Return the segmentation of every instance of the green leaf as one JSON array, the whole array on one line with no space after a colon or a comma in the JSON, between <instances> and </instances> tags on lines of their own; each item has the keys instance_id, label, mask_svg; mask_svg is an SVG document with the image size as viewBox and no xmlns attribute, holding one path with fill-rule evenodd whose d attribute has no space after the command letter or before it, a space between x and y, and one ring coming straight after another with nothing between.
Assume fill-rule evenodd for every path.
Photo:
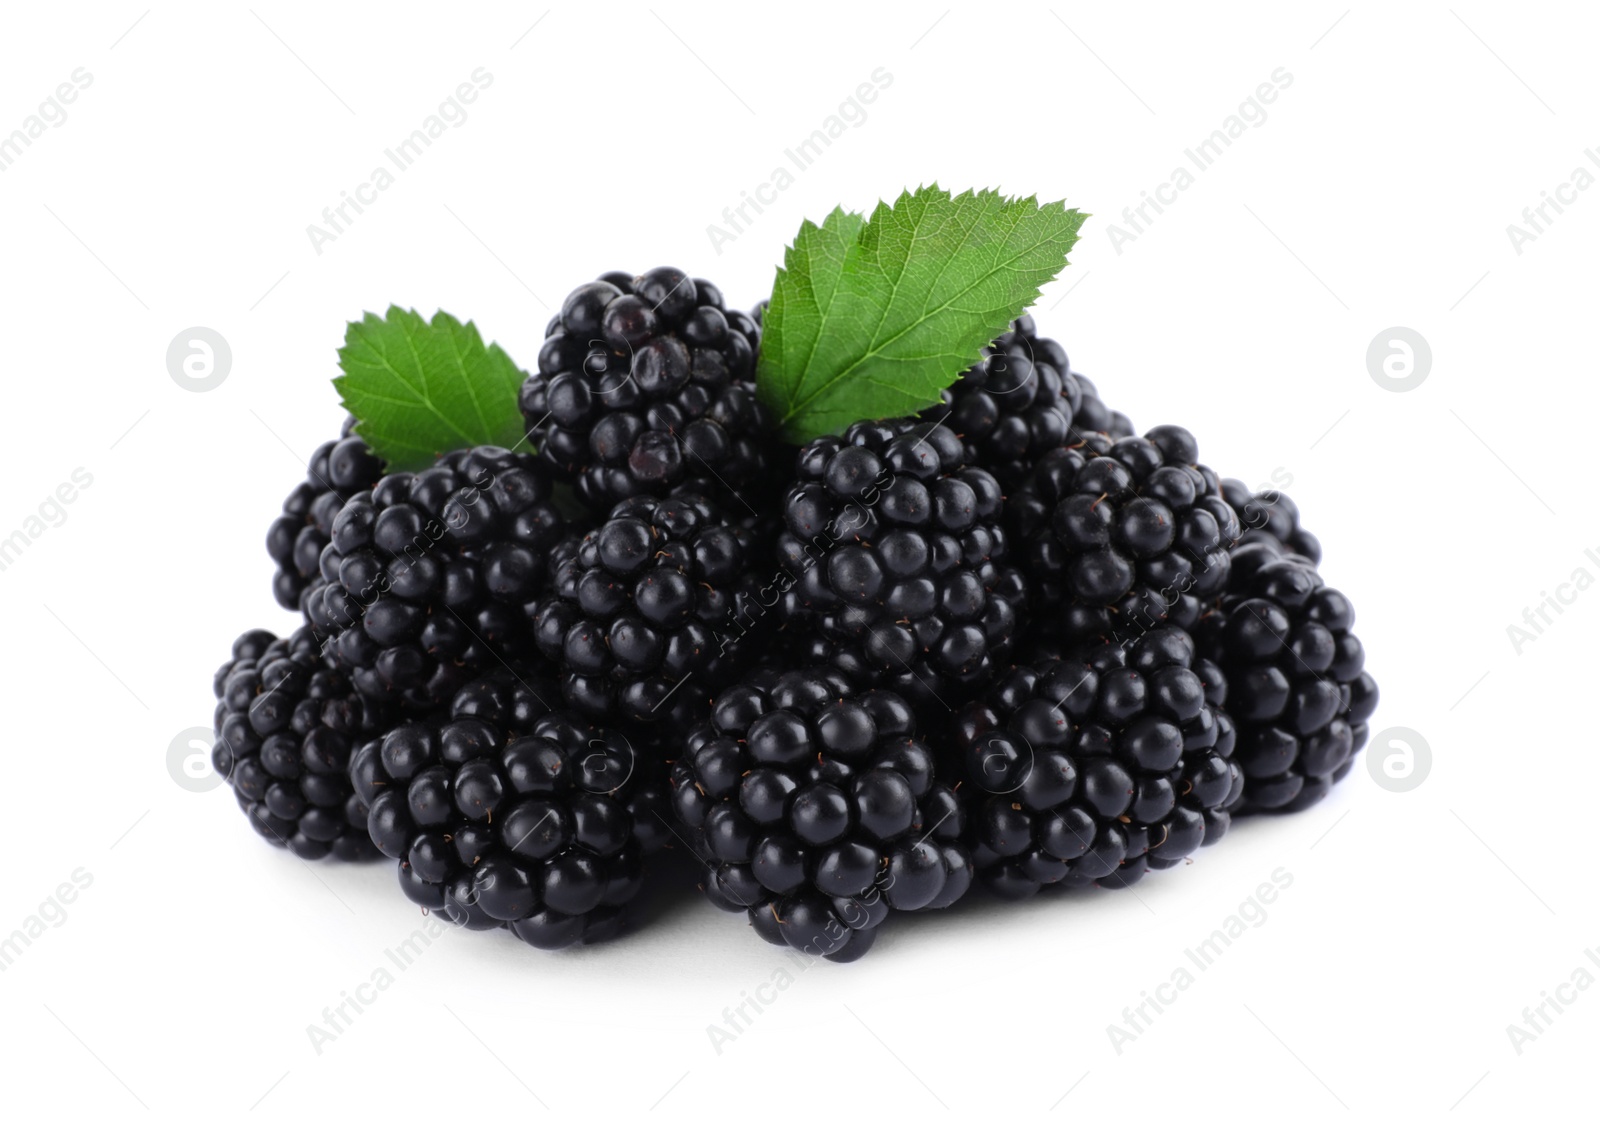
<instances>
[{"instance_id":1,"label":"green leaf","mask_svg":"<svg viewBox=\"0 0 1600 1121\"><path fill-rule=\"evenodd\" d=\"M937 402L940 393L981 356L981 350L1037 299L1040 288L1060 272L1087 216L1058 202L1039 205L1033 197L1009 200L993 190L952 196L936 185L902 193L892 206L881 201L869 219L837 209L820 226L805 222L777 273L771 303L763 318L763 336L757 378L759 395L779 419L786 439L797 443L840 430L857 420L906 415Z\"/></svg>"},{"instance_id":2,"label":"green leaf","mask_svg":"<svg viewBox=\"0 0 1600 1121\"><path fill-rule=\"evenodd\" d=\"M497 344L485 345L474 323L463 324L442 310L427 322L417 312L391 305L383 319L370 312L348 326L344 345L338 353L342 374L333 381L347 410L357 418L356 430L393 473L430 467L438 455L460 448L486 444L512 448L524 441L523 419L518 408L518 391L526 376Z\"/></svg>"},{"instance_id":3,"label":"green leaf","mask_svg":"<svg viewBox=\"0 0 1600 1121\"><path fill-rule=\"evenodd\" d=\"M792 246L786 250L784 267L779 269L772 300L762 318L762 339L758 383L763 399L779 416L785 415L781 371L806 371L817 349L821 330L845 272L847 259L866 220L861 215L837 208L818 226L805 219Z\"/></svg>"}]
</instances>

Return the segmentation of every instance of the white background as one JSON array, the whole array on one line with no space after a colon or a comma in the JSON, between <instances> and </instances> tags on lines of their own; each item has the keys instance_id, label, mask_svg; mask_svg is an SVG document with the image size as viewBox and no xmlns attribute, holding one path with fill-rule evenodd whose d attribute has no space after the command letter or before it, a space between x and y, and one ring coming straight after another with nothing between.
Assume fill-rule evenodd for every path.
<instances>
[{"instance_id":1,"label":"white background","mask_svg":"<svg viewBox=\"0 0 1600 1121\"><path fill-rule=\"evenodd\" d=\"M93 83L0 177L0 320L5 323L0 537L18 529L77 467L94 481L0 578L5 634L4 936L81 868L93 882L0 976L0 1084L17 1114L277 1115L645 1112L707 1117L933 1112L1341 1115L1532 1115L1587 1094L1600 994L1586 989L1519 1055L1506 1031L1600 948L1594 876L1596 590L1584 592L1519 652L1506 629L1582 566L1595 576L1593 272L1600 190L1588 190L1517 253L1506 230L1600 146L1590 15L1578 5L999 5L668 5L504 6L140 3L8 6L0 32L0 134L18 126L78 66ZM345 321L393 302L469 316L527 366L564 292L605 269L674 264L717 280L735 305L757 301L798 222L931 181L1064 199L1097 215L1036 317L1137 425L1187 424L1210 464L1255 484L1280 469L1326 549L1325 575L1352 596L1384 699L1372 727L1411 729L1431 746L1431 768L1410 793L1389 792L1362 767L1329 801L1294 819L1249 821L1189 867L1150 877L1136 890L1005 906L979 898L955 914L893 924L861 964L807 967L686 892L641 933L604 948L541 955L506 935L447 932L318 1055L306 1033L424 920L383 866L304 865L256 840L225 790L187 791L167 768L173 737L211 719L210 675L241 629L294 625L272 602L262 536L309 453L341 420L329 379ZM479 66L494 77L469 113L319 256L305 232ZM720 255L705 231L880 66L894 79L866 114ZM1280 66L1293 84L1168 210L1117 252L1107 231ZM1115 1049L1106 1031L1281 867L1293 885L1134 1042ZM224 384L195 394L168 377L167 345L196 324L222 332L234 357ZM1368 344L1397 324L1423 333L1434 357L1424 385L1396 394L1368 375ZM706 1029L781 969L793 982L720 1054Z\"/></svg>"}]
</instances>

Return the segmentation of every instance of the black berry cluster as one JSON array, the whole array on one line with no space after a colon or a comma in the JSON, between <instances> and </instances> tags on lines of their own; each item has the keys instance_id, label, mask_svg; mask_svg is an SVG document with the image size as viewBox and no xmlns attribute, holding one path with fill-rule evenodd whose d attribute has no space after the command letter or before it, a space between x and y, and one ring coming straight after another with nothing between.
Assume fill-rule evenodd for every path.
<instances>
[{"instance_id":1,"label":"black berry cluster","mask_svg":"<svg viewBox=\"0 0 1600 1121\"><path fill-rule=\"evenodd\" d=\"M535 658L494 669L460 689L451 700L449 712L454 719L477 718L518 735L530 735L545 716L561 713L559 677L545 661ZM664 764L657 762L664 757L661 741L646 734L628 734L630 742L649 748L645 757L648 770L656 776L656 781L634 781L626 783L626 805L633 817L635 832L647 854L667 846L672 830Z\"/></svg>"},{"instance_id":2,"label":"black berry cluster","mask_svg":"<svg viewBox=\"0 0 1600 1121\"><path fill-rule=\"evenodd\" d=\"M770 942L845 962L865 954L890 912L945 908L964 894L971 881L970 861L962 842L963 807L953 791L936 779L933 750L918 736L912 705L887 689L857 692L834 670L786 670L761 670L717 698L708 721L692 733L671 775L674 807L709 867L705 893L721 909L746 913L757 933Z\"/></svg>"},{"instance_id":3,"label":"black berry cluster","mask_svg":"<svg viewBox=\"0 0 1600 1121\"><path fill-rule=\"evenodd\" d=\"M744 606L755 589L753 567L757 550L750 532L695 492L660 498L641 496L618 503L603 523L564 552L546 592L538 598L533 614L538 648L562 670L564 696L572 706L597 718L618 717L649 723L669 718L679 727L701 715L711 692L737 672L736 656L751 624Z\"/></svg>"},{"instance_id":4,"label":"black berry cluster","mask_svg":"<svg viewBox=\"0 0 1600 1121\"><path fill-rule=\"evenodd\" d=\"M1379 690L1365 668L1365 650L1353 632L1354 610L1348 598L1325 583L1312 562L1276 543L1276 538L1239 547L1236 574L1217 606L1202 619L1196 631L1202 650L1220 665L1228 686L1228 708L1238 725L1237 759L1245 779L1236 808L1241 812L1301 810L1325 798L1334 783L1345 777L1368 736L1368 720L1376 708Z\"/></svg>"},{"instance_id":5,"label":"black berry cluster","mask_svg":"<svg viewBox=\"0 0 1600 1121\"><path fill-rule=\"evenodd\" d=\"M353 434L354 417L346 420L339 440L322 443L310 457L305 480L298 484L284 501L281 515L272 523L267 536L267 550L277 567L273 585L274 596L281 607L298 612L304 591L320 583L321 553L329 542L334 520L348 498L371 489L381 478L383 466L360 437Z\"/></svg>"},{"instance_id":6,"label":"black berry cluster","mask_svg":"<svg viewBox=\"0 0 1600 1121\"><path fill-rule=\"evenodd\" d=\"M1055 889L1121 888L1191 860L1241 814L1305 810L1351 772L1379 698L1347 599L1319 575L1322 548L1288 495L1218 478L1186 429L1163 425L1140 436L1026 314L1012 321L932 405L911 416L864 419L791 448L755 392L764 303L748 314L727 307L717 286L668 267L633 276L610 272L568 295L515 402L529 436L525 452L484 445L441 451L426 469L389 473L352 426L317 450L268 535L276 600L304 618L291 636L247 631L216 678L214 766L264 839L303 858L392 859L405 898L465 929L500 928L548 950L609 938L640 918L639 893L693 868L710 903L742 915L766 941L838 962L854 961L914 914L956 906L975 882L1008 901ZM415 450L372 428L373 445L396 456ZM518 421L507 398L490 433Z\"/></svg>"},{"instance_id":7,"label":"black berry cluster","mask_svg":"<svg viewBox=\"0 0 1600 1121\"><path fill-rule=\"evenodd\" d=\"M548 554L568 528L553 501L549 471L531 456L488 446L449 453L423 472L390 474L371 490L352 496L338 513L319 563L325 583L305 595L304 611L315 632L364 694L406 702L415 710L439 704L478 673L532 650L532 627L525 608L545 587Z\"/></svg>"},{"instance_id":8,"label":"black berry cluster","mask_svg":"<svg viewBox=\"0 0 1600 1121\"><path fill-rule=\"evenodd\" d=\"M356 693L345 675L326 661L309 631L304 628L283 639L261 630L246 632L234 642L232 659L215 674L213 769L227 780L250 823L263 838L308 860L330 855L343 860L368 860L378 855L367 837L365 808L353 792L347 768L355 749L389 725L394 716L383 704Z\"/></svg>"},{"instance_id":9,"label":"black berry cluster","mask_svg":"<svg viewBox=\"0 0 1600 1121\"><path fill-rule=\"evenodd\" d=\"M941 404L924 412L924 419L941 421L962 438L968 463L981 463L1007 488L1026 480L1039 456L1066 444L1082 399L1080 383L1070 375L1067 353L1055 340L1037 335L1031 316L1022 316L985 350L985 356L944 393Z\"/></svg>"},{"instance_id":10,"label":"black berry cluster","mask_svg":"<svg viewBox=\"0 0 1600 1121\"><path fill-rule=\"evenodd\" d=\"M853 681L895 689L923 708L981 684L1008 662L1026 594L1021 574L1011 563L1003 518L1004 492L994 475L967 462L963 441L942 422L905 422L853 424L841 437L821 437L800 450L794 483L783 501L779 554L792 583L782 598L782 615L799 640L809 641L810 656L838 668Z\"/></svg>"},{"instance_id":11,"label":"black berry cluster","mask_svg":"<svg viewBox=\"0 0 1600 1121\"><path fill-rule=\"evenodd\" d=\"M1101 432L1117 437L1133 434L1126 416L1105 408L1092 381L1070 370L1067 352L1056 340L1038 334L1032 317L1024 314L985 350L984 357L943 394L940 404L923 412L924 419L944 422L961 437L968 462L979 465L994 475L1009 492L1028 480L1041 456L1075 441L1075 432Z\"/></svg>"},{"instance_id":12,"label":"black berry cluster","mask_svg":"<svg viewBox=\"0 0 1600 1121\"><path fill-rule=\"evenodd\" d=\"M1011 519L1021 541L1040 607L1049 612L1047 623L1072 642L1114 635L1123 641L1165 624L1192 629L1205 603L1226 587L1231 551L1240 535L1239 519L1223 497L1216 473L1199 464L1196 440L1183 428L1162 425L1141 438L1092 435L1045 455L1013 503Z\"/></svg>"},{"instance_id":13,"label":"black berry cluster","mask_svg":"<svg viewBox=\"0 0 1600 1121\"><path fill-rule=\"evenodd\" d=\"M753 380L760 330L752 316L726 308L718 287L666 266L633 277L613 272L572 291L548 327L535 374L525 382L519 399L530 440L539 454L575 483L577 495L598 515L623 499L640 495L661 495L685 480L702 479L716 486L720 501L769 505L778 457L771 418L756 398Z\"/></svg>"},{"instance_id":14,"label":"black berry cluster","mask_svg":"<svg viewBox=\"0 0 1600 1121\"><path fill-rule=\"evenodd\" d=\"M655 783L655 752L637 749L628 736L556 708L537 716L539 689L503 684L462 689L447 716L402 724L362 748L350 765L357 795L366 803L371 843L398 863L400 884L408 898L470 930L505 926L526 943L548 949L609 937L622 929L626 906L642 887L647 847L659 843L659 826L636 819L635 808L654 809L636 796Z\"/></svg>"},{"instance_id":15,"label":"black berry cluster","mask_svg":"<svg viewBox=\"0 0 1600 1121\"><path fill-rule=\"evenodd\" d=\"M1122 887L1136 882L1150 870L1173 867L1225 834L1230 820L1227 808L1245 782L1235 761L1235 730L1223 704L1227 688L1216 666L1196 657L1193 639L1181 629L1163 626L1125 645L1104 642L1085 647L1064 658L1018 667L997 682L987 698L964 707L958 716L951 761L972 791L968 822L975 863L984 884L1006 898L1026 898L1048 885Z\"/></svg>"}]
</instances>

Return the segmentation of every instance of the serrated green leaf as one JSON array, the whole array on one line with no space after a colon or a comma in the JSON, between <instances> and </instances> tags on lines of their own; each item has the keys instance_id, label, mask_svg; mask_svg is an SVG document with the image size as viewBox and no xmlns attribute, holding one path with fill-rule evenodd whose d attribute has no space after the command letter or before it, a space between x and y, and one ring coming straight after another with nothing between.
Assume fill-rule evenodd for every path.
<instances>
[{"instance_id":1,"label":"serrated green leaf","mask_svg":"<svg viewBox=\"0 0 1600 1121\"><path fill-rule=\"evenodd\" d=\"M991 190L954 196L934 186L903 192L892 206L881 201L868 220L837 209L819 226L805 223L777 273L771 304L764 316L758 383L761 398L778 417L786 438L797 443L844 428L856 420L907 415L931 404L1038 295L1041 287L1059 273L1087 215L1056 202L1039 205L1034 198L1008 199Z\"/></svg>"},{"instance_id":2,"label":"serrated green leaf","mask_svg":"<svg viewBox=\"0 0 1600 1121\"><path fill-rule=\"evenodd\" d=\"M805 219L793 244L786 250L784 267L779 271L772 301L762 317L761 365L778 369L806 371L819 344L820 333L845 272L847 258L857 242L865 220L862 215L836 207L819 226ZM781 416L784 411L784 399L780 393L782 380L758 375L758 384L765 402Z\"/></svg>"},{"instance_id":3,"label":"serrated green leaf","mask_svg":"<svg viewBox=\"0 0 1600 1121\"><path fill-rule=\"evenodd\" d=\"M370 312L348 325L344 346L338 351L342 374L333 381L347 410L357 418L356 430L391 471L423 470L445 451L486 444L513 448L524 439L523 421L517 405L518 390L526 376L497 344L485 345L474 323L459 321L441 310L428 322L415 311L391 305L383 319Z\"/></svg>"}]
</instances>

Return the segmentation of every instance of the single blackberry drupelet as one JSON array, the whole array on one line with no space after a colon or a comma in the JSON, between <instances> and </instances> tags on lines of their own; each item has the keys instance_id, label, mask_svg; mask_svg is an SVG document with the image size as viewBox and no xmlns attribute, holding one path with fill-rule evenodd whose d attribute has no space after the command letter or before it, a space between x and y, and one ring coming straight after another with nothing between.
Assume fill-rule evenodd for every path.
<instances>
[{"instance_id":1,"label":"single blackberry drupelet","mask_svg":"<svg viewBox=\"0 0 1600 1121\"><path fill-rule=\"evenodd\" d=\"M784 528L779 537L779 557L793 584L783 595L780 609L789 629L810 646L810 660L828 662L858 684L894 688L922 708L936 698L945 703L984 684L1007 661L1026 593L1022 575L1010 562L1001 485L986 469L965 465L963 441L944 424L904 420L856 423L840 437L819 437L800 451L796 480L783 503Z\"/></svg>"},{"instance_id":2,"label":"single blackberry drupelet","mask_svg":"<svg viewBox=\"0 0 1600 1121\"><path fill-rule=\"evenodd\" d=\"M520 669L511 677L469 684L456 694L449 714L401 725L359 750L350 767L357 794L368 802L368 830L376 848L397 861L401 888L409 899L470 930L505 926L530 945L548 949L611 937L623 927L626 905L642 886L646 851L659 845L662 827L634 817L640 794L661 782L654 750L637 750L626 736L559 709L536 715L551 684L546 678L531 685Z\"/></svg>"},{"instance_id":3,"label":"single blackberry drupelet","mask_svg":"<svg viewBox=\"0 0 1600 1121\"><path fill-rule=\"evenodd\" d=\"M679 482L700 477L716 484L721 504L756 510L771 500L779 449L770 413L757 401L753 380L760 329L750 315L726 308L717 286L662 266L635 277L613 272L573 290L549 326L536 371L523 385L519 400L531 443L556 470L573 481L580 499L598 516L629 496L663 495Z\"/></svg>"},{"instance_id":4,"label":"single blackberry drupelet","mask_svg":"<svg viewBox=\"0 0 1600 1121\"><path fill-rule=\"evenodd\" d=\"M319 563L322 550L328 544L334 520L348 498L371 489L382 476L382 465L359 436L354 435L355 417L347 417L339 440L323 443L309 459L306 477L283 502L282 512L269 529L266 540L267 550L277 566L273 584L273 594L280 606L292 611L301 610L301 596L309 586L320 583Z\"/></svg>"},{"instance_id":5,"label":"single blackberry drupelet","mask_svg":"<svg viewBox=\"0 0 1600 1121\"><path fill-rule=\"evenodd\" d=\"M755 544L750 532L693 491L661 498L642 496L620 502L600 526L563 554L548 589L531 609L538 648L562 669L566 703L598 719L611 717L683 727L703 717L710 693L738 672L734 654L753 652L758 640L748 630L742 606L755 588Z\"/></svg>"},{"instance_id":6,"label":"single blackberry drupelet","mask_svg":"<svg viewBox=\"0 0 1600 1121\"><path fill-rule=\"evenodd\" d=\"M1226 690L1218 668L1195 655L1194 641L1184 631L1164 626L1124 646L1104 643L1082 647L1074 656L1010 670L985 698L961 710L944 772L963 776L970 838L979 879L1003 898L1027 898L1046 885L1123 887L1138 881L1147 871L1175 866L1224 835L1230 821L1226 808L1244 781L1233 760L1235 728L1221 705Z\"/></svg>"},{"instance_id":7,"label":"single blackberry drupelet","mask_svg":"<svg viewBox=\"0 0 1600 1121\"><path fill-rule=\"evenodd\" d=\"M304 596L305 615L338 664L347 667L356 686L369 696L402 700L417 710L441 703L480 671L533 650L532 632L523 607L545 588L548 555L567 529L554 503L548 469L530 456L489 446L448 453L432 469L386 476L370 491L350 497L335 519L319 564L324 583Z\"/></svg>"},{"instance_id":8,"label":"single blackberry drupelet","mask_svg":"<svg viewBox=\"0 0 1600 1121\"><path fill-rule=\"evenodd\" d=\"M710 869L704 888L710 901L721 909L746 912L755 931L768 941L839 961L854 961L869 949L889 912L949 907L971 883L971 861L962 843L962 808L953 791L935 781L933 752L917 735L912 708L903 697L883 689L857 693L838 672L824 669L777 671L761 669L717 697L709 721L690 734L686 751L672 769L672 803Z\"/></svg>"},{"instance_id":9,"label":"single blackberry drupelet","mask_svg":"<svg viewBox=\"0 0 1600 1121\"><path fill-rule=\"evenodd\" d=\"M1285 492L1269 489L1253 494L1242 481L1230 478L1221 480L1221 493L1238 517L1242 532L1240 546L1263 540L1281 547L1277 552L1288 552L1305 558L1315 565L1321 562L1321 547L1319 539L1301 526L1297 504Z\"/></svg>"},{"instance_id":10,"label":"single blackberry drupelet","mask_svg":"<svg viewBox=\"0 0 1600 1121\"><path fill-rule=\"evenodd\" d=\"M245 633L234 642L232 659L218 670L214 680L215 697L213 767L229 784L251 824L264 839L307 860L331 855L342 860L364 860L378 857L366 834L366 810L353 793L347 769L353 751L363 741L386 730L394 716L386 707L355 692L345 675L322 659L308 628L302 628L284 640L260 630Z\"/></svg>"},{"instance_id":11,"label":"single blackberry drupelet","mask_svg":"<svg viewBox=\"0 0 1600 1121\"><path fill-rule=\"evenodd\" d=\"M1294 812L1318 803L1352 769L1355 756L1366 743L1370 718L1378 702L1377 684L1364 669L1365 649L1351 630L1355 613L1347 597L1327 585L1307 558L1288 554L1275 539L1240 546L1226 594L1195 631L1201 651L1220 666L1228 685L1228 710L1238 724L1237 760L1245 777L1236 812Z\"/></svg>"},{"instance_id":12,"label":"single blackberry drupelet","mask_svg":"<svg viewBox=\"0 0 1600 1121\"><path fill-rule=\"evenodd\" d=\"M1165 624L1191 629L1203 606L1227 585L1231 549L1241 532L1234 511L1222 497L1216 473L1199 464L1195 439L1183 428L1162 425L1141 438L1127 437L1113 441L1103 434L1084 436L1078 444L1047 454L1010 507L1012 526L1024 546L1031 590L1044 610L1043 630L1069 643L1113 636L1123 641Z\"/></svg>"}]
</instances>

